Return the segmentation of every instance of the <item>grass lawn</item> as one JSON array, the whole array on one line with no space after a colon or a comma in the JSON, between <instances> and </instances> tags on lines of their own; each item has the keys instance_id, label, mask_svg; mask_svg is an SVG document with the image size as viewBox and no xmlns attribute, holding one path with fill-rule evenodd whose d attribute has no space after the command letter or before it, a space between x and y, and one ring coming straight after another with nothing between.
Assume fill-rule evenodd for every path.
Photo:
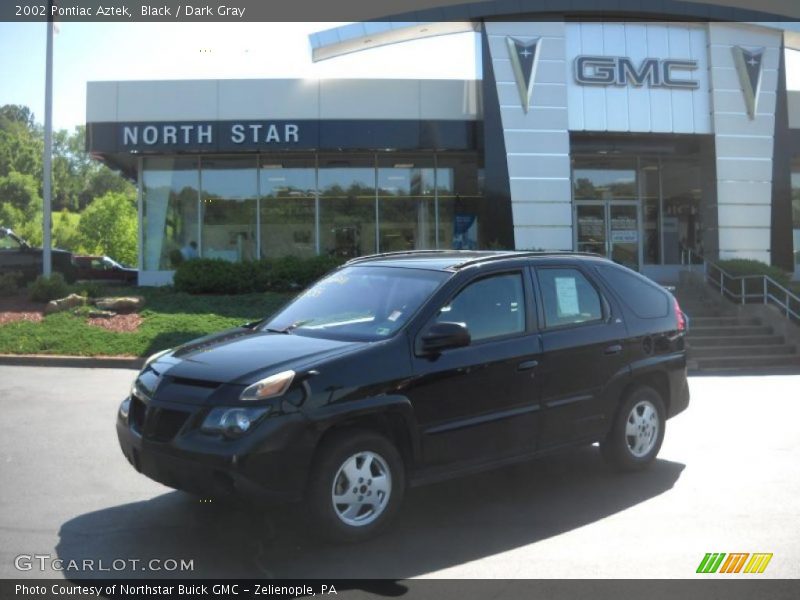
<instances>
[{"instance_id":1,"label":"grass lawn","mask_svg":"<svg viewBox=\"0 0 800 600\"><path fill-rule=\"evenodd\" d=\"M174 346L203 335L262 318L271 314L292 296L286 294L266 293L231 296L197 296L156 288L126 288L109 290L109 294L146 296L146 305L141 314L143 322L135 332L118 333L87 324L85 317L66 312L47 316L40 322L19 321L0 326L0 354L55 354L89 356L147 356L160 350Z\"/></svg>"}]
</instances>

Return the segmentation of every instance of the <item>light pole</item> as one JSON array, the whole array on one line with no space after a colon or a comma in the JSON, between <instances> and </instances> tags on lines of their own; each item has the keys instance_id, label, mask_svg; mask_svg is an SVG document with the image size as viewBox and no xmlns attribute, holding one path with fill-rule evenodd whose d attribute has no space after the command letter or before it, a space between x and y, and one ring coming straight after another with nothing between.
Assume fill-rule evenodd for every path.
<instances>
[{"instance_id":1,"label":"light pole","mask_svg":"<svg viewBox=\"0 0 800 600\"><path fill-rule=\"evenodd\" d=\"M52 82L53 60L53 29L54 25L53 10L54 0L48 0L46 59L45 104L44 136L43 179L43 277L50 277L52 269L51 236L51 186L52 170L51 166L52 148Z\"/></svg>"}]
</instances>

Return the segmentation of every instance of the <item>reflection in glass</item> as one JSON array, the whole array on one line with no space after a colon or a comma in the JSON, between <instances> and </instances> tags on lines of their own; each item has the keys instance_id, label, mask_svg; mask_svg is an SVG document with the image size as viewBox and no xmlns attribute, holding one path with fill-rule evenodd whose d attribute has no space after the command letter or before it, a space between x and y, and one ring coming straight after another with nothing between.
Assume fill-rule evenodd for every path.
<instances>
[{"instance_id":1,"label":"reflection in glass","mask_svg":"<svg viewBox=\"0 0 800 600\"><path fill-rule=\"evenodd\" d=\"M320 253L345 258L374 253L376 248L375 229L376 223L375 200L375 164L373 155L355 156L350 155L328 156L319 157L318 183L320 198Z\"/></svg>"},{"instance_id":2,"label":"reflection in glass","mask_svg":"<svg viewBox=\"0 0 800 600\"><path fill-rule=\"evenodd\" d=\"M278 257L290 255L303 256L313 256L316 252L315 227L315 182L316 174L314 157L298 158L286 156L270 156L262 159L261 167L259 172L261 197L260 206L261 246L260 257Z\"/></svg>"},{"instance_id":3,"label":"reflection in glass","mask_svg":"<svg viewBox=\"0 0 800 600\"><path fill-rule=\"evenodd\" d=\"M475 249L500 247L494 232L504 225L498 222L504 217L484 200L482 158L474 153L412 154L381 153L349 154L279 153L246 157L204 156L200 158L162 157L144 159L142 172L143 240L142 264L145 271L174 270L182 261L200 256L235 261L291 255L312 256L317 253L347 258L371 253L434 248Z\"/></svg>"},{"instance_id":4,"label":"reflection in glass","mask_svg":"<svg viewBox=\"0 0 800 600\"><path fill-rule=\"evenodd\" d=\"M595 253L601 255L606 255L606 209L605 204L593 204L591 205L580 205L576 207L577 219L577 250L581 252Z\"/></svg>"},{"instance_id":5,"label":"reflection in glass","mask_svg":"<svg viewBox=\"0 0 800 600\"><path fill-rule=\"evenodd\" d=\"M197 159L183 158L144 158L142 176L143 221L142 228L144 240L142 263L144 270L154 271L175 269L184 260L197 257L198 223L198 201L199 175Z\"/></svg>"},{"instance_id":6,"label":"reflection in glass","mask_svg":"<svg viewBox=\"0 0 800 600\"><path fill-rule=\"evenodd\" d=\"M661 165L661 177L663 198L662 211L662 229L664 248L664 255L663 259L665 264L680 264L682 249L690 248L697 253L704 255L702 232L703 227L701 210L702 188L701 166L695 162L664 160Z\"/></svg>"},{"instance_id":7,"label":"reflection in glass","mask_svg":"<svg viewBox=\"0 0 800 600\"><path fill-rule=\"evenodd\" d=\"M379 213L379 252L387 252L435 248L435 199L433 158L394 156L379 158L378 181Z\"/></svg>"},{"instance_id":8,"label":"reflection in glass","mask_svg":"<svg viewBox=\"0 0 800 600\"><path fill-rule=\"evenodd\" d=\"M659 164L657 159L642 159L639 174L642 201L643 259L645 264L660 264L660 239L659 235L660 221L660 210L659 205L660 193Z\"/></svg>"},{"instance_id":9,"label":"reflection in glass","mask_svg":"<svg viewBox=\"0 0 800 600\"><path fill-rule=\"evenodd\" d=\"M611 260L635 270L639 268L638 252L639 246L639 230L637 205L628 204L618 204L610 203L608 207L609 215L609 225L611 248Z\"/></svg>"},{"instance_id":10,"label":"reflection in glass","mask_svg":"<svg viewBox=\"0 0 800 600\"><path fill-rule=\"evenodd\" d=\"M635 161L631 159L611 159L603 157L597 158L596 157L576 159L573 170L573 187L575 199L598 200L625 199L637 199Z\"/></svg>"},{"instance_id":11,"label":"reflection in glass","mask_svg":"<svg viewBox=\"0 0 800 600\"><path fill-rule=\"evenodd\" d=\"M201 202L203 218L201 253L204 258L218 258L234 262L256 259L256 205L257 191L256 162L255 158L242 159L220 158L204 159L202 161L202 189Z\"/></svg>"},{"instance_id":12,"label":"reflection in glass","mask_svg":"<svg viewBox=\"0 0 800 600\"><path fill-rule=\"evenodd\" d=\"M457 155L443 156L437 156L436 185L438 200L438 247L445 249L458 249L471 250L496 246L496 240L491 238L491 228L489 224L491 217L491 206L483 199L482 178L482 170L477 157L473 155Z\"/></svg>"},{"instance_id":13,"label":"reflection in glass","mask_svg":"<svg viewBox=\"0 0 800 600\"><path fill-rule=\"evenodd\" d=\"M793 238L795 262L796 269L800 269L800 157L793 164L791 177L792 197Z\"/></svg>"}]
</instances>

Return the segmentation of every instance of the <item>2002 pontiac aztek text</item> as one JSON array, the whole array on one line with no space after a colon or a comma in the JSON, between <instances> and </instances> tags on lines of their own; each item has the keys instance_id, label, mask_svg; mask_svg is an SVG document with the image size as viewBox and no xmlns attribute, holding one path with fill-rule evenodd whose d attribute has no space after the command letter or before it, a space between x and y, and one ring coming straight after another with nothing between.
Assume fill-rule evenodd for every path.
<instances>
[{"instance_id":1,"label":"2002 pontiac aztek text","mask_svg":"<svg viewBox=\"0 0 800 600\"><path fill-rule=\"evenodd\" d=\"M685 409L689 401L684 344L685 318L671 293L636 273L597 256L576 254L424 251L356 258L310 287L270 319L209 336L150 357L117 414L117 430L123 453L138 471L166 485L201 494L263 495L305 501L321 530L333 538L355 540L370 536L387 523L400 505L405 487L531 458L558 448L600 442L601 453L619 468L637 469L652 463L662 444L666 420Z\"/></svg>"}]
</instances>

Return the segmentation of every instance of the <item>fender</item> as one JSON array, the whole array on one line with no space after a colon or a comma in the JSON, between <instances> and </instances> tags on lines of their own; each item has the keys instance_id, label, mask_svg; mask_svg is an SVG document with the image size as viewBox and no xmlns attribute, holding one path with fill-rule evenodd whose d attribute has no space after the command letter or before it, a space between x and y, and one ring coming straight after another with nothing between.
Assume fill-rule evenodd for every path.
<instances>
[{"instance_id":1,"label":"fender","mask_svg":"<svg viewBox=\"0 0 800 600\"><path fill-rule=\"evenodd\" d=\"M411 448L415 462L419 458L421 451L421 444L419 431L412 404L406 396L397 394L383 394L375 396L370 396L357 400L328 404L309 411L302 411L304 415L311 423L316 425L321 433L340 423L364 417L377 416L389 414L397 415L402 418L411 443Z\"/></svg>"}]
</instances>

